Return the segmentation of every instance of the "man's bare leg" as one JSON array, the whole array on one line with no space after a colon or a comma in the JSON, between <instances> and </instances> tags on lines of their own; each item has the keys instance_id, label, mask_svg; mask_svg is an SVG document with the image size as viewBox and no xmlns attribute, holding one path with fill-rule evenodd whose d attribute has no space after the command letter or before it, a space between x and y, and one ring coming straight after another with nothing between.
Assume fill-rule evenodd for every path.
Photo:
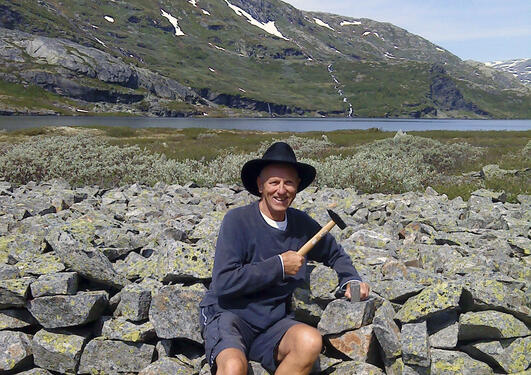
<instances>
[{"instance_id":1,"label":"man's bare leg","mask_svg":"<svg viewBox=\"0 0 531 375\"><path fill-rule=\"evenodd\" d=\"M248 368L248 363L245 354L241 350L234 348L228 348L221 351L216 358L217 371L215 375L246 375Z\"/></svg>"},{"instance_id":2,"label":"man's bare leg","mask_svg":"<svg viewBox=\"0 0 531 375\"><path fill-rule=\"evenodd\" d=\"M322 337L318 330L305 324L298 324L291 327L286 333L281 340L278 347L277 360L281 362L274 375L305 375L309 374L322 348Z\"/></svg>"}]
</instances>

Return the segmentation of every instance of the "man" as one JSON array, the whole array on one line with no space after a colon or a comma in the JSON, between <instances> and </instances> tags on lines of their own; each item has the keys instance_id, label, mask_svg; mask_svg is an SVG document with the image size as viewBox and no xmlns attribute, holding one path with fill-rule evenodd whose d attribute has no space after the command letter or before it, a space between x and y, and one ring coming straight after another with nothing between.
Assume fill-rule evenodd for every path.
<instances>
[{"instance_id":1,"label":"man","mask_svg":"<svg viewBox=\"0 0 531 375\"><path fill-rule=\"evenodd\" d=\"M241 174L242 182L249 192L260 197L260 201L228 211L223 220L217 241L212 280L209 290L200 304L202 331L205 342L205 351L213 373L219 375L243 375L247 373L248 359L259 362L268 370L278 375L309 374L322 348L321 334L311 326L295 321L289 311L292 291L305 279L306 259L295 252L320 229L320 225L303 212L290 207L297 193L311 184L317 174L314 167L297 161L294 152L288 144L277 141L266 151L261 159L251 160L243 166ZM335 270L347 298L350 298L350 281L360 282L360 295L362 299L368 298L369 286L362 282L349 257L329 233L308 254L309 259L323 262Z\"/></svg>"}]
</instances>

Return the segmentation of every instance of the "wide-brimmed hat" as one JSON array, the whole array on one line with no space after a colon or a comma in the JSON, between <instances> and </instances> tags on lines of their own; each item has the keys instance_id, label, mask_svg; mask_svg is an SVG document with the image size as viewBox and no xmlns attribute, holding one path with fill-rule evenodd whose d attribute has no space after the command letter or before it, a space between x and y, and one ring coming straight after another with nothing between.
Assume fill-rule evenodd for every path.
<instances>
[{"instance_id":1,"label":"wide-brimmed hat","mask_svg":"<svg viewBox=\"0 0 531 375\"><path fill-rule=\"evenodd\" d=\"M297 170L300 181L298 188L299 192L309 186L315 178L316 174L316 171L314 167L308 164L302 163L297 161L296 156L290 145L284 142L277 142L273 144L266 150L261 159L254 159L246 162L242 168L241 177L244 187L252 194L257 196L261 195L258 189L257 182L257 178L264 167L270 164L282 163L290 165Z\"/></svg>"}]
</instances>

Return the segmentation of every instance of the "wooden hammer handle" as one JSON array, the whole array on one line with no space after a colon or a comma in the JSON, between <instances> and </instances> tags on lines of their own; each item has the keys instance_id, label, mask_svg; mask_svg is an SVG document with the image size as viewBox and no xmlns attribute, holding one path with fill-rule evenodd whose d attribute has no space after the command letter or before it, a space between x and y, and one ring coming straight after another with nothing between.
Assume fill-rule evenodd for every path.
<instances>
[{"instance_id":1,"label":"wooden hammer handle","mask_svg":"<svg viewBox=\"0 0 531 375\"><path fill-rule=\"evenodd\" d=\"M298 254L304 256L314 247L317 242L321 240L321 238L327 234L336 224L333 220L331 220L316 234L306 243L297 251Z\"/></svg>"}]
</instances>

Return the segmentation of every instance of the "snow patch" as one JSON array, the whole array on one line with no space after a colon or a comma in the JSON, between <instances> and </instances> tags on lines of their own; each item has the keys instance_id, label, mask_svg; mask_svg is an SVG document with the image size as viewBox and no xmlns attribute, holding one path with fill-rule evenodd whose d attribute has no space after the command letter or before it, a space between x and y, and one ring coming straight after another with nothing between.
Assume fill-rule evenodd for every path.
<instances>
[{"instance_id":1,"label":"snow patch","mask_svg":"<svg viewBox=\"0 0 531 375\"><path fill-rule=\"evenodd\" d=\"M445 52L445 50L441 48L437 47L436 46L436 50L440 52Z\"/></svg>"},{"instance_id":2,"label":"snow patch","mask_svg":"<svg viewBox=\"0 0 531 375\"><path fill-rule=\"evenodd\" d=\"M240 91L244 93L246 93L246 90L242 89L243 88L238 88L239 90Z\"/></svg>"},{"instance_id":3,"label":"snow patch","mask_svg":"<svg viewBox=\"0 0 531 375\"><path fill-rule=\"evenodd\" d=\"M197 1L195 0L189 0L188 2L195 7L197 7Z\"/></svg>"},{"instance_id":4,"label":"snow patch","mask_svg":"<svg viewBox=\"0 0 531 375\"><path fill-rule=\"evenodd\" d=\"M222 47L215 45L209 42L208 45L215 48L219 50L226 51L226 49Z\"/></svg>"},{"instance_id":5,"label":"snow patch","mask_svg":"<svg viewBox=\"0 0 531 375\"><path fill-rule=\"evenodd\" d=\"M352 22L348 21L342 21L340 24L340 26L344 26L355 25L353 26L361 25L361 22L357 21Z\"/></svg>"},{"instance_id":6,"label":"snow patch","mask_svg":"<svg viewBox=\"0 0 531 375\"><path fill-rule=\"evenodd\" d=\"M99 43L105 47L107 47L106 44L99 39L95 37L95 40Z\"/></svg>"},{"instance_id":7,"label":"snow patch","mask_svg":"<svg viewBox=\"0 0 531 375\"><path fill-rule=\"evenodd\" d=\"M105 14L104 19L107 21L111 23L114 23L115 22L113 17L106 15Z\"/></svg>"},{"instance_id":8,"label":"snow patch","mask_svg":"<svg viewBox=\"0 0 531 375\"><path fill-rule=\"evenodd\" d=\"M368 31L366 32L365 32L361 35L363 36L367 36L371 34L372 33Z\"/></svg>"},{"instance_id":9,"label":"snow patch","mask_svg":"<svg viewBox=\"0 0 531 375\"><path fill-rule=\"evenodd\" d=\"M320 26L325 27L333 31L336 31L326 23L320 19L316 18L313 18L316 24Z\"/></svg>"},{"instance_id":10,"label":"snow patch","mask_svg":"<svg viewBox=\"0 0 531 375\"><path fill-rule=\"evenodd\" d=\"M216 72L215 69L214 69L210 67L209 68L208 67L209 71L214 72Z\"/></svg>"},{"instance_id":11,"label":"snow patch","mask_svg":"<svg viewBox=\"0 0 531 375\"><path fill-rule=\"evenodd\" d=\"M203 14L207 15L211 15L210 14L207 10L203 9L200 10L204 13Z\"/></svg>"},{"instance_id":12,"label":"snow patch","mask_svg":"<svg viewBox=\"0 0 531 375\"><path fill-rule=\"evenodd\" d=\"M270 21L266 23L259 22L259 21L253 18L250 14L246 12L242 9L238 7L233 5L226 0L225 1L228 6L238 15L247 18L248 22L253 25L258 27L268 33L283 39L290 40L284 37L276 27L274 21Z\"/></svg>"},{"instance_id":13,"label":"snow patch","mask_svg":"<svg viewBox=\"0 0 531 375\"><path fill-rule=\"evenodd\" d=\"M175 35L177 36L181 36L185 35L178 25L177 19L170 14L161 9L161 13L163 17L167 18L170 23L172 24L175 30Z\"/></svg>"},{"instance_id":14,"label":"snow patch","mask_svg":"<svg viewBox=\"0 0 531 375\"><path fill-rule=\"evenodd\" d=\"M391 59L395 59L396 57L391 54L392 53L386 52L385 52L384 56Z\"/></svg>"},{"instance_id":15,"label":"snow patch","mask_svg":"<svg viewBox=\"0 0 531 375\"><path fill-rule=\"evenodd\" d=\"M95 29L99 29L98 26L92 25L91 23L91 27Z\"/></svg>"}]
</instances>

